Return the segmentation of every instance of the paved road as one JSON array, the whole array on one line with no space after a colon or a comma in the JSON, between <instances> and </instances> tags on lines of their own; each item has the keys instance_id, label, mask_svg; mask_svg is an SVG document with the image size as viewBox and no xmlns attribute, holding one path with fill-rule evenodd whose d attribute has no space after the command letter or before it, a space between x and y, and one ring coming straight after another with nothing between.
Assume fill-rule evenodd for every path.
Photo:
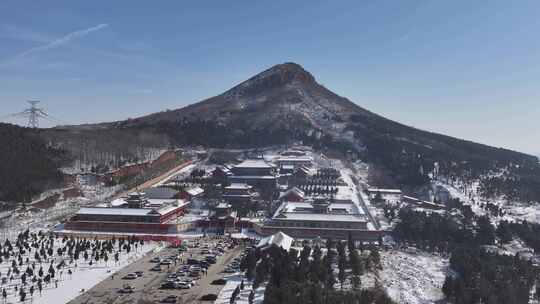
<instances>
[{"instance_id":1,"label":"paved road","mask_svg":"<svg viewBox=\"0 0 540 304\"><path fill-rule=\"evenodd\" d=\"M211 303L199 301L201 296L209 293L218 294L223 286L217 285L209 285L213 280L225 277L223 270L228 263L242 252L243 248L238 246L233 249L227 250L225 254L218 258L217 263L211 266L208 270L207 275L203 275L197 282L197 285L188 290L163 290L159 288L166 278L169 272L175 272L181 264L179 262L177 266L171 265L168 270L166 266L162 266L162 272L153 272L149 270L156 264L149 262L154 256L167 257L178 253L178 250L174 248L166 248L156 253L151 253L137 261L125 267L114 275L114 279L110 278L103 281L75 299L69 302L69 304L139 304L159 303L164 298L169 295L177 295L180 299L177 303ZM192 255L195 259L202 257L198 248L190 248L187 252L182 255L182 259L186 259ZM136 271L144 271L143 276L134 280L123 280L122 277ZM119 291L122 287L126 283L134 287L135 292L131 294L121 294ZM201 242L208 243L214 241L207 239Z\"/></svg>"},{"instance_id":2,"label":"paved road","mask_svg":"<svg viewBox=\"0 0 540 304\"><path fill-rule=\"evenodd\" d=\"M381 227L379 221L372 215L364 201L363 198L360 193L357 193L358 198L362 208L363 208L365 213L366 213L377 230L380 230ZM361 189L359 184L357 184L356 187L357 187L357 191L362 191L358 189Z\"/></svg>"},{"instance_id":3,"label":"paved road","mask_svg":"<svg viewBox=\"0 0 540 304\"><path fill-rule=\"evenodd\" d=\"M362 189L360 182L356 179L351 177L351 178L356 188L356 194L357 196L362 209L364 210L364 212L369 218L375 227L375 229L380 230L381 226L377 219L372 215L363 198L360 192ZM352 171L353 172L354 172L353 168L349 167Z\"/></svg>"},{"instance_id":4,"label":"paved road","mask_svg":"<svg viewBox=\"0 0 540 304\"><path fill-rule=\"evenodd\" d=\"M149 188L163 181L171 178L178 174L179 171L190 165L196 165L198 161L187 161L162 174L143 183L139 185L132 189L126 190L128 191L123 191L115 195L114 194L114 198L118 198L126 195L129 193L143 189Z\"/></svg>"}]
</instances>

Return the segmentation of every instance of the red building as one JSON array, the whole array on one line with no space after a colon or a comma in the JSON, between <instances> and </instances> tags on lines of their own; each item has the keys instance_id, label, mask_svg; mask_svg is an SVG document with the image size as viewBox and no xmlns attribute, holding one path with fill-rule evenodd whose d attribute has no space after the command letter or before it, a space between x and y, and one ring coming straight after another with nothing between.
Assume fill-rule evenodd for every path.
<instances>
[{"instance_id":1,"label":"red building","mask_svg":"<svg viewBox=\"0 0 540 304\"><path fill-rule=\"evenodd\" d=\"M162 204L158 204L153 200L146 200L141 193L133 193L126 199L127 203L125 207L86 207L82 208L71 218L65 223L64 228L66 230L105 232L143 233L148 234L166 234L178 232L178 219L185 213L189 203L181 200L167 201Z\"/></svg>"},{"instance_id":2,"label":"red building","mask_svg":"<svg viewBox=\"0 0 540 304\"><path fill-rule=\"evenodd\" d=\"M211 214L207 218L199 220L198 225L203 231L219 233L224 233L236 230L238 220L236 216L236 212L231 210L232 205L225 203L220 203L211 209Z\"/></svg>"}]
</instances>

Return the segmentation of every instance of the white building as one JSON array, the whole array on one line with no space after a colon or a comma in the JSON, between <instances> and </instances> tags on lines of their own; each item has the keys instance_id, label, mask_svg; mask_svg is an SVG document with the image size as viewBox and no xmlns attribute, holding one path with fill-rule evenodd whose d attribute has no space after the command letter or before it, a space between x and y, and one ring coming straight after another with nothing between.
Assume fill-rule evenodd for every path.
<instances>
[{"instance_id":1,"label":"white building","mask_svg":"<svg viewBox=\"0 0 540 304\"><path fill-rule=\"evenodd\" d=\"M383 199L389 202L400 202L402 199L402 191L399 189L387 189L369 188L368 191L369 197L370 199L374 199L378 196L379 196Z\"/></svg>"},{"instance_id":2,"label":"white building","mask_svg":"<svg viewBox=\"0 0 540 304\"><path fill-rule=\"evenodd\" d=\"M302 166L311 167L313 163L313 157L305 155L303 156L280 156L276 161L278 167L283 168L287 166L292 166L295 168L301 167Z\"/></svg>"},{"instance_id":3,"label":"white building","mask_svg":"<svg viewBox=\"0 0 540 304\"><path fill-rule=\"evenodd\" d=\"M254 226L258 233L265 235L269 235L281 231L290 235L296 238L305 239L321 238L346 239L351 235L356 240L377 240L380 235L380 231L376 231L363 211L357 204L350 202L330 202L329 200L321 198L316 199L303 202L283 202L274 214L272 218L263 223L260 227Z\"/></svg>"}]
</instances>

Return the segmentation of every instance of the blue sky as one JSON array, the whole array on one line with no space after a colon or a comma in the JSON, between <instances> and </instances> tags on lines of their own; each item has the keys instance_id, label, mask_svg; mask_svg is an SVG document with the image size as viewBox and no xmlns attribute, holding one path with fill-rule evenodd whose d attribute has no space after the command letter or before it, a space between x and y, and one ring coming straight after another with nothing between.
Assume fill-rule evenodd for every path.
<instances>
[{"instance_id":1,"label":"blue sky","mask_svg":"<svg viewBox=\"0 0 540 304\"><path fill-rule=\"evenodd\" d=\"M220 93L253 75L275 64L290 61L300 63L326 87L368 109L409 125L497 146L540 154L540 38L540 1L535 1L296 1L178 1L18 1L2 0L0 5L0 117L23 109L27 99L40 99L48 112L66 123L111 121L183 106Z\"/></svg>"}]
</instances>

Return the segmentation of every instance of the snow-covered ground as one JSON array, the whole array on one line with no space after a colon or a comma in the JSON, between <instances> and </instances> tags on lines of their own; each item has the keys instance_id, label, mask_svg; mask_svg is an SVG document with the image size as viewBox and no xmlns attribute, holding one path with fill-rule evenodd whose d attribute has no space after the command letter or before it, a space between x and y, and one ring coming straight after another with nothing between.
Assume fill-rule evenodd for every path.
<instances>
[{"instance_id":1,"label":"snow-covered ground","mask_svg":"<svg viewBox=\"0 0 540 304\"><path fill-rule=\"evenodd\" d=\"M12 239L18 234L28 229L32 231L47 230L51 230L62 221L76 212L80 206L91 205L109 198L123 189L123 185L109 187L105 187L97 183L93 184L88 183L84 178L77 178L77 187L82 191L82 196L69 198L65 198L62 194L59 199L52 207L44 209L32 208L31 211L23 211L21 208L11 212L12 216L3 219L0 228L0 236L3 240L7 238ZM48 191L41 195L37 201L56 193L61 194L63 189L57 189Z\"/></svg>"},{"instance_id":2,"label":"snow-covered ground","mask_svg":"<svg viewBox=\"0 0 540 304\"><path fill-rule=\"evenodd\" d=\"M441 288L444 282L448 266L448 259L435 255L419 251L411 251L411 253L395 250L381 252L381 262L383 269L379 273L379 281L386 290L389 296L398 303L409 304L424 304L433 303L444 298Z\"/></svg>"},{"instance_id":3,"label":"snow-covered ground","mask_svg":"<svg viewBox=\"0 0 540 304\"><path fill-rule=\"evenodd\" d=\"M115 185L117 186L106 187L100 184L96 184L92 185L82 183L78 185L82 192L84 197L90 202L101 202L109 198L125 189L125 187L123 184Z\"/></svg>"},{"instance_id":4,"label":"snow-covered ground","mask_svg":"<svg viewBox=\"0 0 540 304\"><path fill-rule=\"evenodd\" d=\"M467 205L470 205L473 212L478 215L484 215L488 213L486 210L480 207L480 203L484 203L488 202L499 206L505 213L503 217L492 218L493 223L497 223L501 220L512 221L522 221L524 220L535 223L540 223L540 203L535 203L527 204L520 202L509 202L503 198L491 199L484 199L478 192L478 182L475 182L470 185L466 185L462 183L458 183L454 185L449 184L442 181L433 181L434 185L444 187L450 194L451 198L458 198Z\"/></svg>"},{"instance_id":5,"label":"snow-covered ground","mask_svg":"<svg viewBox=\"0 0 540 304\"><path fill-rule=\"evenodd\" d=\"M535 258L534 250L529 247L522 241L518 237L507 244L497 246L495 245L488 245L483 247L489 251L504 255L514 256L517 254L522 257L529 258Z\"/></svg>"},{"instance_id":6,"label":"snow-covered ground","mask_svg":"<svg viewBox=\"0 0 540 304\"><path fill-rule=\"evenodd\" d=\"M540 223L540 204L534 204L528 205L517 203L515 203L510 206L504 206L503 209L506 213L506 216L510 217L516 220L525 220L529 222Z\"/></svg>"},{"instance_id":7,"label":"snow-covered ground","mask_svg":"<svg viewBox=\"0 0 540 304\"><path fill-rule=\"evenodd\" d=\"M135 247L128 253L124 250L119 255L119 260L117 264L112 257L117 248L115 248L111 258L106 262L102 260L97 263L90 258L86 261L81 257L78 261L69 262L69 258L64 255L61 257L56 255L56 248L61 248L67 244L62 243L62 238L54 239L54 261L51 263L55 266L63 260L67 265L61 269L56 269L56 274L49 284L43 284L43 289L41 295L38 290L36 282L32 282L28 276L24 288L27 295L26 302L47 304L54 303L66 303L78 296L80 293L91 288L103 280L109 277L117 271L140 258L152 250L159 250L163 248L161 244L156 242L147 242L142 246ZM33 258L37 250L29 250L22 255L23 265L18 267L22 272L17 275L12 275L14 280L9 280L8 273L9 269L12 268L12 261L16 258L4 259L0 266L0 273L2 278L6 278L7 284L2 284L1 288L7 290L7 297L5 303L20 303L19 293L15 289L20 289L22 284L20 277L27 267L31 267L32 263L35 263L34 274L37 274L39 268L42 267L45 274L48 272L50 261L43 261L42 265ZM30 293L30 286L34 286L34 290L33 297ZM68 274L71 269L72 275ZM28 263L25 261L28 257Z\"/></svg>"},{"instance_id":8,"label":"snow-covered ground","mask_svg":"<svg viewBox=\"0 0 540 304\"><path fill-rule=\"evenodd\" d=\"M82 293L83 290L88 290L102 281L110 277L113 273L134 262L152 250L159 250L160 248L156 242L149 242L135 252L133 251L129 254L121 254L119 263L115 265L114 262L109 261L108 265L104 265L94 266L90 266L84 263L80 263L71 278L66 274L60 279L57 288L52 284L44 288L41 298L39 294L34 294L34 299L32 303L40 304L61 303L66 303L72 300Z\"/></svg>"},{"instance_id":9,"label":"snow-covered ground","mask_svg":"<svg viewBox=\"0 0 540 304\"><path fill-rule=\"evenodd\" d=\"M168 183L170 180L188 177L191 172L196 168L197 168L198 164L195 163L187 165L178 171L173 173L158 183L154 185L154 187L158 187Z\"/></svg>"},{"instance_id":10,"label":"snow-covered ground","mask_svg":"<svg viewBox=\"0 0 540 304\"><path fill-rule=\"evenodd\" d=\"M48 230L55 226L63 218L77 211L80 201L79 199L71 199L67 200L63 200L56 203L54 207L42 210L28 211L24 212L18 211L14 212L12 216L4 220L0 229L0 237L3 239L12 239L22 232L28 229L31 231Z\"/></svg>"},{"instance_id":11,"label":"snow-covered ground","mask_svg":"<svg viewBox=\"0 0 540 304\"><path fill-rule=\"evenodd\" d=\"M217 300L213 303L218 304L229 304L231 296L234 291L236 287L240 285L242 280L244 280L244 289L240 293L236 300L236 304L249 304L249 295L253 287L251 283L246 279L244 275L238 272L227 276L224 278L228 281L218 295ZM263 286L260 286L255 290L253 303L258 304L263 302L265 289L265 284L260 284Z\"/></svg>"}]
</instances>

